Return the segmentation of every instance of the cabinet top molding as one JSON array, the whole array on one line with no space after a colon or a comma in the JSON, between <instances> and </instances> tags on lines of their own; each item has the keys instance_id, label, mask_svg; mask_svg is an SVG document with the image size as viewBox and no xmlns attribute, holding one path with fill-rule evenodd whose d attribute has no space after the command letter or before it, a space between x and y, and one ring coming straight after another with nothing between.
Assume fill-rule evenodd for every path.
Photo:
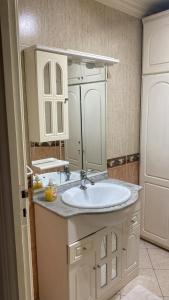
<instances>
[{"instance_id":1,"label":"cabinet top molding","mask_svg":"<svg viewBox=\"0 0 169 300\"><path fill-rule=\"evenodd\" d=\"M119 59L116 59L111 57L93 54L69 49L53 48L40 45L33 45L33 46L26 48L25 51L36 50L54 53L67 56L69 60L75 60L87 63L101 63L107 65L112 65L116 64L120 62Z\"/></svg>"}]
</instances>

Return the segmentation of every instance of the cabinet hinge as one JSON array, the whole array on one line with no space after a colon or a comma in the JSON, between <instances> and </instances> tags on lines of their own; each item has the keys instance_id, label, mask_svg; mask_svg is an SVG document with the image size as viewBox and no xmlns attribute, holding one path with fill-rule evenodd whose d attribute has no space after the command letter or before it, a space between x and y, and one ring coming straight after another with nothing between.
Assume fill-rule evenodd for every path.
<instances>
[{"instance_id":1,"label":"cabinet hinge","mask_svg":"<svg viewBox=\"0 0 169 300\"><path fill-rule=\"evenodd\" d=\"M22 189L21 194L22 199L28 198L28 190L23 190Z\"/></svg>"}]
</instances>

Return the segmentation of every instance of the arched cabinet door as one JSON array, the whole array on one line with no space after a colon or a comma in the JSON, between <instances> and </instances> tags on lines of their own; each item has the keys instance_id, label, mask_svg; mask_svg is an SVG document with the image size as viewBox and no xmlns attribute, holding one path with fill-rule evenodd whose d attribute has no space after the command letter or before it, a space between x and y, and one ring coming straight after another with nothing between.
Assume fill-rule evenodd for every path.
<instances>
[{"instance_id":1,"label":"arched cabinet door","mask_svg":"<svg viewBox=\"0 0 169 300\"><path fill-rule=\"evenodd\" d=\"M169 167L169 73L161 74L145 76L143 79L142 104L141 150L141 160L140 183L144 188L142 194L143 199L142 220L142 236L148 238L153 241L158 243L163 246L169 247Z\"/></svg>"},{"instance_id":2,"label":"arched cabinet door","mask_svg":"<svg viewBox=\"0 0 169 300\"><path fill-rule=\"evenodd\" d=\"M28 119L30 140L34 142L40 142L61 140L68 139L68 100L67 102L68 94L67 65L67 58L66 56L33 49L25 51L26 73L26 85L28 109Z\"/></svg>"},{"instance_id":3,"label":"arched cabinet door","mask_svg":"<svg viewBox=\"0 0 169 300\"><path fill-rule=\"evenodd\" d=\"M143 74L150 74L157 73L168 72L169 68L169 37L168 39L169 33L169 15L168 11L163 13L157 14L143 19L144 28L143 43Z\"/></svg>"}]
</instances>

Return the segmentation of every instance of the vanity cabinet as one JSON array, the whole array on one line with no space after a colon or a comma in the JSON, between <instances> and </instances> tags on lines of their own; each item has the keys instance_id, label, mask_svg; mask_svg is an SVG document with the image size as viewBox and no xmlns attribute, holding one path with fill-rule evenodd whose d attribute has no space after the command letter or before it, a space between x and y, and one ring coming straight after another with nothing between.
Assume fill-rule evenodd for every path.
<instances>
[{"instance_id":1,"label":"vanity cabinet","mask_svg":"<svg viewBox=\"0 0 169 300\"><path fill-rule=\"evenodd\" d=\"M29 48L25 50L25 66L26 88L28 114L29 136L30 142L44 142L49 141L64 140L69 138L68 129L68 90L67 67L67 57L63 55L37 50L34 48Z\"/></svg>"},{"instance_id":2,"label":"vanity cabinet","mask_svg":"<svg viewBox=\"0 0 169 300\"><path fill-rule=\"evenodd\" d=\"M67 300L108 300L130 280L134 278L138 273L138 263L139 241L140 204L138 203L122 212L115 212L104 214L79 215L66 219L61 217L41 206L35 205L36 240L37 244L38 279L40 300L54 300L58 299ZM102 222L109 225L103 226Z\"/></svg>"},{"instance_id":3,"label":"vanity cabinet","mask_svg":"<svg viewBox=\"0 0 169 300\"><path fill-rule=\"evenodd\" d=\"M143 19L143 26L144 24L143 33L143 74L152 74L159 73L168 72L169 68L169 37L168 39L169 33L169 11L164 11L166 12L159 13Z\"/></svg>"},{"instance_id":4,"label":"vanity cabinet","mask_svg":"<svg viewBox=\"0 0 169 300\"><path fill-rule=\"evenodd\" d=\"M105 66L97 66L93 63L82 63L68 62L68 84L70 85L87 83L91 82L104 81L106 80L106 70Z\"/></svg>"}]
</instances>

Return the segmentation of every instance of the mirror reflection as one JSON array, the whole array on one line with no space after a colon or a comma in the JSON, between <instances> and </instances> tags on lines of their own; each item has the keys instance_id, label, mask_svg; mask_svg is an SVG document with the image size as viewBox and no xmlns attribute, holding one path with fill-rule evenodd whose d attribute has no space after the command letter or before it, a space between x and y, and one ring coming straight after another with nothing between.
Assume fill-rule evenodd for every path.
<instances>
[{"instance_id":1,"label":"mirror reflection","mask_svg":"<svg viewBox=\"0 0 169 300\"><path fill-rule=\"evenodd\" d=\"M48 185L50 178L54 184L59 185L66 182L80 179L80 171L85 170L91 174L106 170L106 94L106 67L102 65L98 66L93 63L76 62L68 61L68 111L69 133L69 139L53 142L35 143L31 143L31 155L32 165L34 173L39 175L39 180L42 180L44 187ZM54 116L51 112L54 108L51 101L45 101L45 118L46 134L53 134L53 125L56 121L57 134L64 133L65 120L64 117L64 103L62 99L60 101L56 101L55 105L57 106L56 113ZM50 63L48 62L44 68L44 94L50 94L50 84L51 80ZM58 63L56 66L56 94L62 95L62 71ZM60 165L55 167L54 159L60 160ZM43 166L49 164L49 168ZM51 167L52 161L53 157L53 167Z\"/></svg>"}]
</instances>

